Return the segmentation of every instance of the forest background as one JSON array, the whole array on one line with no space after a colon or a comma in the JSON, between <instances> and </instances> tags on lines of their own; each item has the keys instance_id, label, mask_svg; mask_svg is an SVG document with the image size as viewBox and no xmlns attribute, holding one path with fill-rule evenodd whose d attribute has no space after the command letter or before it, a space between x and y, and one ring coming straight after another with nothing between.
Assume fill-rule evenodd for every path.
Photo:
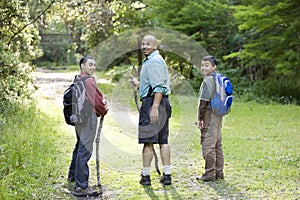
<instances>
[{"instance_id":1,"label":"forest background","mask_svg":"<svg viewBox=\"0 0 300 200\"><path fill-rule=\"evenodd\" d=\"M103 41L115 35L138 28L152 27L157 29L161 28L173 30L189 37L199 44L210 54L214 55L219 62L218 69L232 80L234 87L235 97L259 102L300 103L299 81L300 47L300 15L299 2L295 0L263 0L259 1L249 0L232 0L228 1L220 0L211 1L199 0L153 0L133 1L125 0L121 1L115 0L108 1L102 0L41 0L15 1L1 0L1 10L0 31L1 35L0 48L0 90L1 110L6 108L6 103L29 97L31 92L30 84L31 80L29 75L36 67L61 68L76 65L80 56L88 54ZM173 52L161 51L167 60L169 66L185 77L197 92L202 79L197 67L191 60L185 59ZM113 61L106 69L116 66L141 64L141 53L138 51L128 52ZM118 47L117 43L110 53L111 55ZM194 58L200 60L199 56Z\"/></svg>"}]
</instances>

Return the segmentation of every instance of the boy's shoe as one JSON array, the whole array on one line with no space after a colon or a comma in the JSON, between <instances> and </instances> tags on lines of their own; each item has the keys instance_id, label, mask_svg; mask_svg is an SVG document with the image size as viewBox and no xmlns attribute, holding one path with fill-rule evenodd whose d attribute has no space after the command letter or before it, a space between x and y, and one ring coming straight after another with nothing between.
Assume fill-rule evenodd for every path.
<instances>
[{"instance_id":1,"label":"boy's shoe","mask_svg":"<svg viewBox=\"0 0 300 200\"><path fill-rule=\"evenodd\" d=\"M223 171L219 171L221 172L217 172L216 175L216 179L224 179L224 175Z\"/></svg>"},{"instance_id":2,"label":"boy's shoe","mask_svg":"<svg viewBox=\"0 0 300 200\"><path fill-rule=\"evenodd\" d=\"M216 177L214 176L208 176L205 174L204 173L201 177L199 176L196 177L197 180L200 180L205 182L212 181L216 181Z\"/></svg>"},{"instance_id":3,"label":"boy's shoe","mask_svg":"<svg viewBox=\"0 0 300 200\"><path fill-rule=\"evenodd\" d=\"M171 175L169 174L164 174L163 172L163 175L160 180L160 183L164 185L171 185Z\"/></svg>"},{"instance_id":4,"label":"boy's shoe","mask_svg":"<svg viewBox=\"0 0 300 200\"><path fill-rule=\"evenodd\" d=\"M80 197L93 196L98 196L100 193L99 194L98 190L88 187L87 188L75 187L73 194L76 196Z\"/></svg>"},{"instance_id":5,"label":"boy's shoe","mask_svg":"<svg viewBox=\"0 0 300 200\"><path fill-rule=\"evenodd\" d=\"M140 184L144 186L150 186L151 184L151 182L150 175L141 175Z\"/></svg>"}]
</instances>

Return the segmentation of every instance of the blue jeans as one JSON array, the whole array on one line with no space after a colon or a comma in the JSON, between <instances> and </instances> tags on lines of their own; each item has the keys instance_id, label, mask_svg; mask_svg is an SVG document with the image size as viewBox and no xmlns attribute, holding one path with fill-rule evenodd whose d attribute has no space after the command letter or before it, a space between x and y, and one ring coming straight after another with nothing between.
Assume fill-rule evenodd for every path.
<instances>
[{"instance_id":1,"label":"blue jeans","mask_svg":"<svg viewBox=\"0 0 300 200\"><path fill-rule=\"evenodd\" d=\"M88 162L91 157L93 149L93 145L97 129L97 117L95 113L92 113L86 122L82 124L76 125L75 126L77 141L75 145L75 147L73 151L72 159L69 170L68 178L71 179L75 179L77 187L86 188L88 187L89 173L89 169Z\"/></svg>"}]
</instances>

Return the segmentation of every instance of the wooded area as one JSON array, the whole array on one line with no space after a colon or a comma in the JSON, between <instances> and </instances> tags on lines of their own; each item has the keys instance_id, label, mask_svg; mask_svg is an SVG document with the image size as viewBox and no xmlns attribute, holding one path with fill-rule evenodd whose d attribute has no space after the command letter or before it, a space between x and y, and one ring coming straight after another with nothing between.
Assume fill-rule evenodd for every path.
<instances>
[{"instance_id":1,"label":"wooded area","mask_svg":"<svg viewBox=\"0 0 300 200\"><path fill-rule=\"evenodd\" d=\"M146 27L161 28L177 31L194 40L210 54L215 55L219 62L219 70L230 77L235 87L235 97L242 97L247 100L256 100L264 102L274 101L282 103L293 103L300 104L300 72L300 4L298 0L263 0L259 1L249 0L233 0L229 1L219 0L212 1L202 0L144 0L140 1L126 0L59 0L32 0L26 1L20 0L12 1L2 0L0 4L2 13L0 21L0 31L1 35L0 48L1 53L0 57L0 88L1 110L5 107L5 103L29 97L31 92L30 84L31 80L29 74L40 64L45 62L54 66L59 66L76 64L79 57L90 52L103 41L111 37L133 29ZM163 54L168 56L168 64L188 79L193 87L197 90L202 79L201 75L190 62L175 53L164 51ZM46 34L71 35L69 45L61 44L45 45L41 40ZM124 56L114 62L113 65L122 65L125 58L132 57L137 63L128 63L138 65L137 54L133 52L127 52Z\"/></svg>"}]
</instances>

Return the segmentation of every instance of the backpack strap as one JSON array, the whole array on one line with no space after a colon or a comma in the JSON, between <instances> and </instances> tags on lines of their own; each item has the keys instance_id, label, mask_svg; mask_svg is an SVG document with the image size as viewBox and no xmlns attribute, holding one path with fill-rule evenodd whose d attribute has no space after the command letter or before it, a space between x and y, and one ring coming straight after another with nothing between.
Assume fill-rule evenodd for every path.
<instances>
[{"instance_id":1,"label":"backpack strap","mask_svg":"<svg viewBox=\"0 0 300 200\"><path fill-rule=\"evenodd\" d=\"M74 82L73 80L74 83L78 81L83 81L84 85L85 83L85 81L89 78L95 78L91 76L86 76L82 77L79 75L75 75Z\"/></svg>"}]
</instances>

